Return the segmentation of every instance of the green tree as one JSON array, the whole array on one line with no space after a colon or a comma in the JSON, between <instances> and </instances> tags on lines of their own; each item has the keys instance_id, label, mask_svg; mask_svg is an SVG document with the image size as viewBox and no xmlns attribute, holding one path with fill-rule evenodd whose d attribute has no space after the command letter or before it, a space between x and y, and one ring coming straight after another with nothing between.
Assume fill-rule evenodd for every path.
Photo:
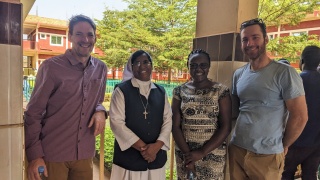
<instances>
[{"instance_id":1,"label":"green tree","mask_svg":"<svg viewBox=\"0 0 320 180\"><path fill-rule=\"evenodd\" d=\"M152 1L148 0L123 0L128 3L128 9L120 12L106 9L103 20L97 21L97 28L100 36L97 41L97 46L104 51L105 56L100 58L106 62L109 67L119 68L123 66L132 52L138 49L142 49L148 51L154 59L154 68L160 72L173 69L178 70L186 70L186 58L192 48L192 42L195 33L196 11L196 0L156 0Z\"/></svg>"},{"instance_id":2,"label":"green tree","mask_svg":"<svg viewBox=\"0 0 320 180\"><path fill-rule=\"evenodd\" d=\"M98 57L105 61L108 66L114 69L123 67L132 52L138 49L143 49L149 52L153 58L154 62L154 67L158 72L169 71L169 79L172 71L182 70L187 71L186 66L186 58L192 47L192 42L195 33L196 15L196 0L123 0L128 4L128 8L122 11L105 9L103 20L97 21L97 29L100 36L97 41L97 46L104 51L104 57ZM313 12L314 9L319 8L318 0L260 0L259 5L258 16L264 20L268 26L274 25L277 26L281 24L289 24L294 25L298 23L309 13ZM268 50L279 57L285 57L289 59L297 59L297 52L301 51L306 44L317 44L317 37L289 37L281 37L269 41Z\"/></svg>"},{"instance_id":3,"label":"green tree","mask_svg":"<svg viewBox=\"0 0 320 180\"><path fill-rule=\"evenodd\" d=\"M319 39L317 35L309 35L303 34L305 35L298 36L294 36L278 37L268 42L268 51L272 53L273 53L274 56L284 58L292 62L299 60L300 54L304 48L305 47L309 45L316 45L320 47L320 43Z\"/></svg>"},{"instance_id":4,"label":"green tree","mask_svg":"<svg viewBox=\"0 0 320 180\"><path fill-rule=\"evenodd\" d=\"M292 25L298 24L308 13L312 13L314 9L319 8L319 0L260 0L259 3L258 16L262 18L267 25L291 24Z\"/></svg>"},{"instance_id":5,"label":"green tree","mask_svg":"<svg viewBox=\"0 0 320 180\"><path fill-rule=\"evenodd\" d=\"M282 24L296 25L300 23L302 19L306 17L307 14L313 13L314 9L319 9L319 0L260 0L259 3L258 16L263 19L267 26L279 26ZM267 48L274 56L278 57L282 57L287 59L291 61L296 61L299 57L300 53L306 45L319 45L318 37L314 35L309 35L303 34L300 36L294 36L278 37L269 41Z\"/></svg>"},{"instance_id":6,"label":"green tree","mask_svg":"<svg viewBox=\"0 0 320 180\"><path fill-rule=\"evenodd\" d=\"M118 68L122 68L130 54L130 50L133 46L133 42L130 41L133 35L130 28L125 28L130 25L128 23L127 12L117 11L105 9L107 10L104 13L104 18L97 22L97 30L98 38L96 44L97 48L98 47L104 52L104 56L98 57L107 64L109 68L112 68L113 72Z\"/></svg>"}]
</instances>

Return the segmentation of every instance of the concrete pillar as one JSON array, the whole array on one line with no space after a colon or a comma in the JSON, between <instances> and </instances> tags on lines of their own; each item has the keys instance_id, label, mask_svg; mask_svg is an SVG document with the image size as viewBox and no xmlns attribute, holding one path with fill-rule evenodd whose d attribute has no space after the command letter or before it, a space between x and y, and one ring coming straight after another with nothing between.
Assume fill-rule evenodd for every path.
<instances>
[{"instance_id":1,"label":"concrete pillar","mask_svg":"<svg viewBox=\"0 0 320 180\"><path fill-rule=\"evenodd\" d=\"M231 87L232 75L235 69L244 65L247 61L243 55L240 42L239 29L242 22L257 17L258 9L258 0L198 0L196 27L196 38L194 39L193 46L194 49L204 49L211 55L211 66L209 76L212 80L217 81Z\"/></svg>"},{"instance_id":2,"label":"concrete pillar","mask_svg":"<svg viewBox=\"0 0 320 180\"><path fill-rule=\"evenodd\" d=\"M246 64L248 60L243 54L241 50L240 33L239 35L241 22L251 19L256 18L258 13L258 0L198 0L196 26L196 37L193 42L193 49L202 49L207 51L210 55L211 61L211 65L208 78L226 85L231 89L233 72L238 68ZM228 180L230 179L228 160L227 161L226 174L225 179Z\"/></svg>"},{"instance_id":3,"label":"concrete pillar","mask_svg":"<svg viewBox=\"0 0 320 180\"><path fill-rule=\"evenodd\" d=\"M0 59L1 63L0 70L0 80L1 84L0 97L0 140L1 144L0 153L0 172L1 176L0 179L13 180L23 179L24 175L24 165L23 161L24 157L24 136L23 129L22 88L22 44L21 46L22 38L22 4L18 1L0 1Z\"/></svg>"}]
</instances>

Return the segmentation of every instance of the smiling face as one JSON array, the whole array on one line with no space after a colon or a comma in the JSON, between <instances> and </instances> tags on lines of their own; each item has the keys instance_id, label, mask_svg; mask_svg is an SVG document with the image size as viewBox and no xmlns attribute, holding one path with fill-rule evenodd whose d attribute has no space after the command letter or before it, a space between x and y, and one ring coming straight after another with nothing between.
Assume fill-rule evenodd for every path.
<instances>
[{"instance_id":1,"label":"smiling face","mask_svg":"<svg viewBox=\"0 0 320 180\"><path fill-rule=\"evenodd\" d=\"M188 66L189 68L190 74L194 82L201 82L207 80L208 72L209 72L210 64L209 60L206 55L202 54L195 54L190 57Z\"/></svg>"},{"instance_id":2,"label":"smiling face","mask_svg":"<svg viewBox=\"0 0 320 180\"><path fill-rule=\"evenodd\" d=\"M151 78L152 69L152 65L148 58L148 57L144 52L143 54L137 57L132 63L133 64L132 67L133 76L137 79L141 80L142 81L149 81Z\"/></svg>"},{"instance_id":3,"label":"smiling face","mask_svg":"<svg viewBox=\"0 0 320 180\"><path fill-rule=\"evenodd\" d=\"M262 55L266 55L266 44L268 43L268 39L267 37L263 37L263 34L259 25L252 25L247 27L241 31L241 47L244 54L249 57L250 60L255 60L262 56Z\"/></svg>"},{"instance_id":4,"label":"smiling face","mask_svg":"<svg viewBox=\"0 0 320 180\"><path fill-rule=\"evenodd\" d=\"M93 49L94 45L96 41L94 29L92 27L88 22L84 22L83 21L79 22L74 25L72 34L69 33L69 38L72 43L72 51L73 55L77 57L79 59L85 58L88 59Z\"/></svg>"}]
</instances>

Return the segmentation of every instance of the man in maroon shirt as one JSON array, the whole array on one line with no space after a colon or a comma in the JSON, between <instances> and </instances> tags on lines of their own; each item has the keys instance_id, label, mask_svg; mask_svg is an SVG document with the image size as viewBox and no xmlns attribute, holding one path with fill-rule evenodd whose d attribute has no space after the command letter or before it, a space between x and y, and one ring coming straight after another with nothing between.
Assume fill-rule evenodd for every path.
<instances>
[{"instance_id":1,"label":"man in maroon shirt","mask_svg":"<svg viewBox=\"0 0 320 180\"><path fill-rule=\"evenodd\" d=\"M48 59L42 63L37 74L35 87L32 94L25 113L25 141L26 153L29 164L28 167L28 180L35 180L40 179L38 171L39 166L45 166L44 175L50 180L62 180L71 179L92 180L92 161L95 151L95 136L103 132L105 125L106 111L102 104L105 92L107 67L104 63L90 55L96 41L96 27L93 21L87 17L82 15L78 15L71 18L69 25L69 32L68 37L72 44L72 50L66 50L65 54L53 57Z\"/></svg>"}]
</instances>

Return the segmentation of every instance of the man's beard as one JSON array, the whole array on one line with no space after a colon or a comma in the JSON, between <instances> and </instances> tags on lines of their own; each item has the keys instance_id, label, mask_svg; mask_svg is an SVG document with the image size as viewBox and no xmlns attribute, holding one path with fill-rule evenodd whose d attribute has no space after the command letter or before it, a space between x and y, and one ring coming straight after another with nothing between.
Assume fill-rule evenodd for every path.
<instances>
[{"instance_id":1,"label":"man's beard","mask_svg":"<svg viewBox=\"0 0 320 180\"><path fill-rule=\"evenodd\" d=\"M259 58L262 54L266 53L266 49L265 44L264 42L261 46L258 46L258 51L256 54L252 54L251 55L249 54L251 53L247 52L251 50L246 50L245 54L247 55L250 60L255 60ZM252 48L247 48L250 49Z\"/></svg>"}]
</instances>

